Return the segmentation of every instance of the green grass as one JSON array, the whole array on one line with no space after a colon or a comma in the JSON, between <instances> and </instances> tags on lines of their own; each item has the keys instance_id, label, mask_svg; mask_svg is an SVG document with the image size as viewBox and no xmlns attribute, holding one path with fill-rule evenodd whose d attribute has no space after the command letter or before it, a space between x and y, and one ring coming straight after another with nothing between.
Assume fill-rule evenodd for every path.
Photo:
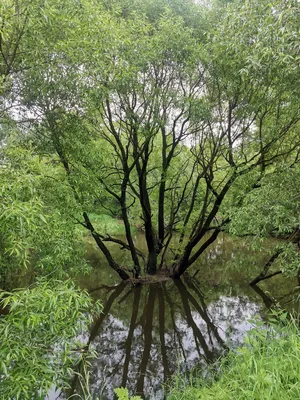
<instances>
[{"instance_id":1,"label":"green grass","mask_svg":"<svg viewBox=\"0 0 300 400\"><path fill-rule=\"evenodd\" d=\"M300 400L300 330L295 322L289 322L285 321L272 325L269 329L257 328L248 334L245 346L240 348L236 351L232 351L222 360L217 368L218 372L213 374L210 379L197 378L191 383L182 383L181 377L176 378L173 388L166 400L293 400Z\"/></svg>"},{"instance_id":2,"label":"green grass","mask_svg":"<svg viewBox=\"0 0 300 400\"><path fill-rule=\"evenodd\" d=\"M112 216L105 214L99 214L89 213L89 217L94 227L97 232L103 235L110 234L108 235L114 236L125 235L125 227L124 229L123 221L112 217ZM89 233L87 230L82 227L80 227L80 229L84 235L86 237ZM135 233L136 229L134 226L131 233Z\"/></svg>"}]
</instances>

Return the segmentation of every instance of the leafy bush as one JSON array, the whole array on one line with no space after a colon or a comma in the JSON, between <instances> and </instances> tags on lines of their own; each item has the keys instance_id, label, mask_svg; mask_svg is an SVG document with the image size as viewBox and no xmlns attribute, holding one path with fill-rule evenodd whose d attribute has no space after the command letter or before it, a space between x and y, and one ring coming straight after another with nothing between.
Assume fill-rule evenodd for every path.
<instances>
[{"instance_id":1,"label":"leafy bush","mask_svg":"<svg viewBox=\"0 0 300 400\"><path fill-rule=\"evenodd\" d=\"M92 300L87 293L76 289L72 281L40 281L36 286L22 290L17 290L11 293L4 292L0 293L0 307L8 307L9 313L0 319L1 354L0 369L0 399L22 400L44 398L54 384L59 388L67 387L67 382L73 374L74 367L83 357L87 357L86 349L82 350L84 344L79 335L86 332L91 321Z\"/></svg>"}]
</instances>

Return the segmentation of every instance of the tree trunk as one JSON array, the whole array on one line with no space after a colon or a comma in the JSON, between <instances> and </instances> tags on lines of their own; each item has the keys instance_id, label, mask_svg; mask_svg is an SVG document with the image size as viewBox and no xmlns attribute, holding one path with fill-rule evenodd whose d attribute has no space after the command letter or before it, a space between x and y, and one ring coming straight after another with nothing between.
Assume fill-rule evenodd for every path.
<instances>
[{"instance_id":1,"label":"tree trunk","mask_svg":"<svg viewBox=\"0 0 300 400\"><path fill-rule=\"evenodd\" d=\"M155 275L157 271L157 257L155 247L153 250L149 251L148 256L147 264L146 269L147 267L147 273L150 275Z\"/></svg>"},{"instance_id":2,"label":"tree trunk","mask_svg":"<svg viewBox=\"0 0 300 400\"><path fill-rule=\"evenodd\" d=\"M132 237L130 223L128 218L126 202L126 191L127 181L123 182L122 193L121 202L122 216L126 234L126 237L130 251L132 260L134 265L133 264L134 274L134 278L138 278L140 274L140 269L139 260L137 254Z\"/></svg>"}]
</instances>

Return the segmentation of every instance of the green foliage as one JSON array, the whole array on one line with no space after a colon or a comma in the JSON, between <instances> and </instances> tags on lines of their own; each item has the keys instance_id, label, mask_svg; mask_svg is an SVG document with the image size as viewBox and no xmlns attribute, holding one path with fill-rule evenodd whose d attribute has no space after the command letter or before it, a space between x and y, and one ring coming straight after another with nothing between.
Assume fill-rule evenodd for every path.
<instances>
[{"instance_id":1,"label":"green foliage","mask_svg":"<svg viewBox=\"0 0 300 400\"><path fill-rule=\"evenodd\" d=\"M118 388L114 390L118 397L118 400L141 400L141 397L139 396L129 397L129 394L127 389L125 388Z\"/></svg>"},{"instance_id":2,"label":"green foliage","mask_svg":"<svg viewBox=\"0 0 300 400\"><path fill-rule=\"evenodd\" d=\"M296 183L300 180L300 169L298 165L290 167L280 163L274 170L267 174L262 178L259 186L245 197L242 206L232 210L230 232L234 234L251 234L263 236L270 234L285 235L292 233L299 225L300 221L300 199L298 187Z\"/></svg>"},{"instance_id":3,"label":"green foliage","mask_svg":"<svg viewBox=\"0 0 300 400\"><path fill-rule=\"evenodd\" d=\"M79 361L88 356L82 348L85 344L82 335L86 332L91 321L92 310L99 312L99 306L95 307L87 293L78 290L71 281L62 282L53 280L47 281L43 280L31 288L20 290L16 290L12 293L4 292L0 294L1 306L9 308L9 313L0 319L1 351L0 374L0 397L4 399L37 399L44 398L53 385L59 388L63 388L68 386L67 380L73 375L73 368Z\"/></svg>"},{"instance_id":4,"label":"green foliage","mask_svg":"<svg viewBox=\"0 0 300 400\"><path fill-rule=\"evenodd\" d=\"M61 168L57 167L55 161L52 157L41 157L35 154L34 147L25 148L12 142L6 146L3 152L5 161L0 167L0 177L2 184L0 195L1 200L0 207L0 234L1 250L0 255L1 265L0 269L2 285L8 287L10 279L25 269L36 275L43 275L51 273L52 276L65 276L66 271L84 270L86 265L83 258L84 250L77 244L80 238L76 231L75 218L77 206L74 200L72 191ZM66 208L73 211L70 213L65 213Z\"/></svg>"},{"instance_id":5,"label":"green foliage","mask_svg":"<svg viewBox=\"0 0 300 400\"><path fill-rule=\"evenodd\" d=\"M276 263L276 264L285 274L286 275L294 276L299 274L300 257L300 253L299 248L297 244L291 242L287 242L287 243L278 246L282 251Z\"/></svg>"},{"instance_id":6,"label":"green foliage","mask_svg":"<svg viewBox=\"0 0 300 400\"><path fill-rule=\"evenodd\" d=\"M45 29L50 29L50 49L41 55L41 67L27 72L20 78L24 103L34 114L38 109L41 115L30 134L40 152L55 153L65 172L66 178L83 210L98 212L95 208L112 209L118 217L125 210L132 225L151 225L145 237L151 237L157 253L163 248L167 250L166 238L175 231L185 234L194 228L192 243L196 245L208 230L230 217L230 206L238 210L247 188L251 191L255 182L250 182L253 175L258 179L265 173L270 173L277 157L285 161L284 156L295 151L295 144L298 140L298 131L294 126L298 121L297 94L293 88L299 84L296 68L298 62L297 43L299 34L296 15L298 11L296 3L288 0L283 8L280 1L235 2L219 10L202 7L178 0L101 2L97 5L87 0L77 6L70 0L64 5L58 1L46 4L43 10L45 17L41 29L41 40L45 40ZM220 201L220 194L228 182L235 189L240 202L226 194ZM208 25L200 18L197 26L191 16L195 14L208 16ZM141 193L141 185L145 185L145 202ZM157 241L157 233L163 227L165 231ZM237 178L240 174L240 181L249 180L247 185L240 184ZM120 199L125 191L126 197L121 205ZM191 203L193 208L185 221ZM200 184L195 184L199 176ZM280 218L284 218L279 208Z\"/></svg>"},{"instance_id":7,"label":"green foliage","mask_svg":"<svg viewBox=\"0 0 300 400\"><path fill-rule=\"evenodd\" d=\"M173 389L168 397L168 400L191 400L200 399L207 400L211 399L216 400L253 400L257 399L270 400L278 400L282 399L293 400L300 398L300 386L299 382L300 366L300 332L296 321L287 322L285 314L280 316L281 322L276 319L275 324L268 328L259 326L249 333L245 346L229 353L227 357L223 359L218 367L218 373L210 379L197 379L193 384Z\"/></svg>"},{"instance_id":8,"label":"green foliage","mask_svg":"<svg viewBox=\"0 0 300 400\"><path fill-rule=\"evenodd\" d=\"M234 235L247 235L252 236L252 243L254 247L259 248L263 245L263 238L270 236L270 235L281 238L289 239L278 244L277 249L282 252L274 264L288 274L293 274L298 273L300 252L297 243L298 239L300 222L300 199L298 186L294 183L300 180L300 171L298 163L290 166L280 164L269 173L264 175L260 180L260 184L248 194L244 194L242 204L237 207L232 207L229 211L231 222L229 226L229 232ZM294 160L287 160L292 164Z\"/></svg>"},{"instance_id":9,"label":"green foliage","mask_svg":"<svg viewBox=\"0 0 300 400\"><path fill-rule=\"evenodd\" d=\"M148 242L149 260L154 263L159 255L162 267L167 259L164 253L170 243L171 255L179 264L184 251L186 265L193 262L193 253L210 233L220 232L231 218L230 232L236 235L250 234L258 237L289 234L299 227L299 195L295 182L300 180L298 155L299 137L299 1L216 1L217 6L200 6L185 0L116 0L112 1L74 0L3 0L0 5L0 92L1 131L0 199L0 259L1 287L9 287L8 279L29 272L33 281L38 277L65 278L86 268L82 243L82 212L89 212L91 221L100 235L124 235L124 229L114 217L128 217L126 248L130 247L131 266L138 264L132 234L137 227L144 226ZM86 294L77 292L71 283L38 281L38 286L8 295L4 300L11 310L8 316L0 320L0 326L5 350L0 372L3 398L38 398L45 394L53 382L63 386L80 354L73 350L75 337L86 327L89 320L86 313L92 304ZM224 390L249 390L255 378L259 379L251 390L266 391L271 378L279 382L277 396L291 384L268 365L267 351L258 339L250 344L255 356L262 349L266 370L244 350L229 359L236 375L235 363L245 366L237 386L225 386ZM286 272L298 270L299 253L293 244L288 244L275 262ZM288 366L274 347L274 359L288 372ZM171 240L174 232L178 232L187 241ZM119 397L128 398L127 389L119 389ZM290 351L284 335L279 342ZM293 392L299 388L295 385L288 388Z\"/></svg>"},{"instance_id":10,"label":"green foliage","mask_svg":"<svg viewBox=\"0 0 300 400\"><path fill-rule=\"evenodd\" d=\"M0 327L2 358L0 365L0 398L21 399L44 398L53 385L62 388L66 388L76 365L80 360L88 358L89 354L81 351L81 347L86 344L82 336L87 330L92 320L93 310L99 312L99 305L95 308L88 294L78 290L70 280L64 282L56 281L57 277L65 277L85 269L82 246L78 246L80 236L76 231L74 220L77 208L70 186L66 180L63 172L51 156L38 156L32 146L24 147L12 140L7 139L6 146L2 148L3 161L0 167L1 186L0 239L1 243L0 258L1 287L6 288L15 287L27 281L35 281L34 285L26 289L0 293L0 308L7 307L10 313L0 319ZM65 207L72 209L72 216L66 214ZM43 275L42 280L36 278Z\"/></svg>"},{"instance_id":11,"label":"green foliage","mask_svg":"<svg viewBox=\"0 0 300 400\"><path fill-rule=\"evenodd\" d=\"M17 51L10 68L6 69L7 53L1 55L1 77L12 81L10 96L5 96L5 101L14 108L16 97L33 124L23 124L25 135L17 133L17 147L32 146L35 162L43 164L41 183L36 183L37 172L33 171L36 194L30 198L45 218L46 226L34 218L39 212L22 197L21 212L16 202L11 220L7 220L3 229L17 220L23 221L22 207L31 207L31 231L28 223L18 222L4 245L6 256L23 259L41 271L58 269L60 276L69 268L77 269L82 255L78 251L74 223L78 218L82 222L82 211L97 214L108 213L122 219L126 228L126 247L138 276L141 256L136 254L132 233L136 226L143 226L149 249L147 268L152 274L164 262L169 248L178 262L170 268L170 274L183 272L183 264L191 265L195 259L192 254L207 232L219 233L234 214L241 220L247 190L251 192L249 199L255 203L255 189L273 173L280 179L279 164L297 162L298 126L299 120L298 100L299 75L297 69L299 62L299 4L293 0L282 1L216 1L209 6L181 0L125 0L103 1L81 0L23 1L6 0L1 9L4 27L1 31L3 47L10 54L9 43L14 43ZM265 224L266 232L272 230L271 224L286 232L297 219L290 212L288 221L282 206L273 208L274 216ZM100 234L114 234L125 233L105 221L95 225ZM173 232L180 232L179 245L173 238ZM253 235L254 224L251 220L247 228ZM105 250L105 246L98 235L98 246ZM238 234L238 225L233 222L231 229ZM49 176L54 177L55 187L51 188ZM116 267L106 251L110 266ZM260 214L259 200L254 213ZM18 119L11 112L10 119ZM8 168L16 168L16 161Z\"/></svg>"}]
</instances>

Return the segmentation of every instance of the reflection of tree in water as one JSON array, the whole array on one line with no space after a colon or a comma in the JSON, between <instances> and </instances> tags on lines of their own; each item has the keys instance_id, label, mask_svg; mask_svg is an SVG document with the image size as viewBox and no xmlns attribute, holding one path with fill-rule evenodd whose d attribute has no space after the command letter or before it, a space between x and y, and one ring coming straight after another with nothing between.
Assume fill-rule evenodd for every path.
<instances>
[{"instance_id":1,"label":"reflection of tree in water","mask_svg":"<svg viewBox=\"0 0 300 400\"><path fill-rule=\"evenodd\" d=\"M247 297L220 297L216 302L206 305L204 296L196 279L186 277L184 283L179 280L170 285L165 283L134 288L122 284L113 289L102 290L104 309L92 330L89 339L89 345L98 352L98 358L92 361L91 376L91 391L95 397L99 396L103 399L113 399L113 388L124 386L128 387L130 391L139 394L145 394L146 398L162 398L162 390L161 386L179 367L183 373L196 365L205 370L207 363L214 361L227 347L227 344L231 345L242 342L244 332L251 326L246 321L260 310L256 304L250 302ZM226 337L230 331L231 341ZM76 386L76 379L73 383L73 391Z\"/></svg>"}]
</instances>

